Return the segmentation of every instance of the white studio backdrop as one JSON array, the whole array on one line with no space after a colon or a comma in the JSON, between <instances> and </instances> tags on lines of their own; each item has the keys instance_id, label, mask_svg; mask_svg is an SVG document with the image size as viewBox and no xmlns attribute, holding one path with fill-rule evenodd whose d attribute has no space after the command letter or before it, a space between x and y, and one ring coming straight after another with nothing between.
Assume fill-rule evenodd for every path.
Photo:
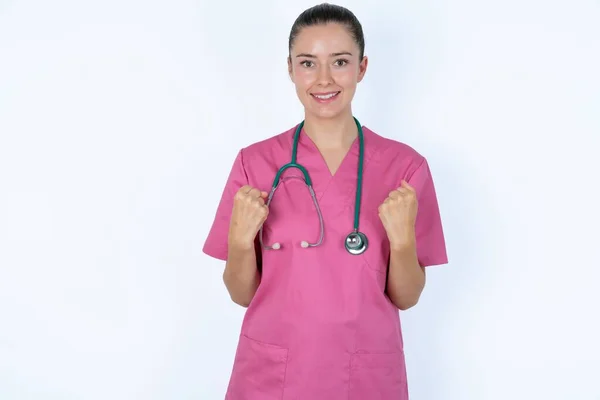
<instances>
[{"instance_id":1,"label":"white studio backdrop","mask_svg":"<svg viewBox=\"0 0 600 400\"><path fill-rule=\"evenodd\" d=\"M301 120L302 110L286 71L287 36L297 14L316 3L305 1L70 1L0 0L0 400L218 400L224 397L244 309L231 303L221 279L223 264L200 252L233 159L240 147L284 131ZM600 114L600 4L596 1L362 1L340 3L354 11L363 23L370 66L354 102L355 115L375 132L408 143L429 159L436 182L451 263L429 269L426 291L417 307L402 313L411 397L415 400L600 400L600 247L598 195Z\"/></svg>"}]
</instances>

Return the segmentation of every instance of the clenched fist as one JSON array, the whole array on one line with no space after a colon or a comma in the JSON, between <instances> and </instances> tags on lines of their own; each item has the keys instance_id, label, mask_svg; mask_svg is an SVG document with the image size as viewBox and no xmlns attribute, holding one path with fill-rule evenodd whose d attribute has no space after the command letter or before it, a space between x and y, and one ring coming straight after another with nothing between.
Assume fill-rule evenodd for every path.
<instances>
[{"instance_id":1,"label":"clenched fist","mask_svg":"<svg viewBox=\"0 0 600 400\"><path fill-rule=\"evenodd\" d=\"M414 230L418 206L417 196L415 190L406 181L402 180L401 186L389 193L389 195L378 208L379 215L387 234L389 240L392 246L407 244L414 240Z\"/></svg>"},{"instance_id":2,"label":"clenched fist","mask_svg":"<svg viewBox=\"0 0 600 400\"><path fill-rule=\"evenodd\" d=\"M239 189L235 195L234 199L229 231L229 241L230 245L249 249L254 247L254 240L260 228L266 219L268 214L268 209L265 203L268 193L247 185Z\"/></svg>"}]
</instances>

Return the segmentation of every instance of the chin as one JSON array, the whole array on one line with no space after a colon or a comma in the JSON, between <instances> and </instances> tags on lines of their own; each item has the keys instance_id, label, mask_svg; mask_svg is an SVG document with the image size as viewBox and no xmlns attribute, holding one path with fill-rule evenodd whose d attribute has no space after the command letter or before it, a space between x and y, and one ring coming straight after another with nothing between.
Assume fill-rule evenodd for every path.
<instances>
[{"instance_id":1,"label":"chin","mask_svg":"<svg viewBox=\"0 0 600 400\"><path fill-rule=\"evenodd\" d=\"M310 109L309 114L310 114L315 117L321 119L333 119L337 118L344 113L344 109L339 108L335 107L337 108L332 108Z\"/></svg>"}]
</instances>

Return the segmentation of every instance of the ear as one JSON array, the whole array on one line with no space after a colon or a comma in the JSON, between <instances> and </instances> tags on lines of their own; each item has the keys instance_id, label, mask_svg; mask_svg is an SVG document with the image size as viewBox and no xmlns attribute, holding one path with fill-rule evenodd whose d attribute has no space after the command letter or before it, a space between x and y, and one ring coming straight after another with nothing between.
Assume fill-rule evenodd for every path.
<instances>
[{"instance_id":1,"label":"ear","mask_svg":"<svg viewBox=\"0 0 600 400\"><path fill-rule=\"evenodd\" d=\"M368 63L368 58L367 56L363 56L363 58L359 65L359 69L358 82L361 82L363 79L365 75L367 69Z\"/></svg>"},{"instance_id":2,"label":"ear","mask_svg":"<svg viewBox=\"0 0 600 400\"><path fill-rule=\"evenodd\" d=\"M291 60L291 56L288 56L287 60L288 68L288 74L289 76L291 81L293 82L293 69Z\"/></svg>"}]
</instances>

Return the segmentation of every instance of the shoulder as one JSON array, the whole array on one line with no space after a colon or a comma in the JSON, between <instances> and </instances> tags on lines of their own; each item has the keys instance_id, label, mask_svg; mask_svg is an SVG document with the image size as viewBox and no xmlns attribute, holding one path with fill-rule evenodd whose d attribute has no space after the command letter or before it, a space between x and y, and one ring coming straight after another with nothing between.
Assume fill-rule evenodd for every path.
<instances>
[{"instance_id":1,"label":"shoulder","mask_svg":"<svg viewBox=\"0 0 600 400\"><path fill-rule=\"evenodd\" d=\"M391 167L396 166L400 168L415 169L426 161L424 156L414 148L408 144L388 137L383 136L366 127L362 127L365 134L365 147L370 150L372 158L382 164Z\"/></svg>"},{"instance_id":2,"label":"shoulder","mask_svg":"<svg viewBox=\"0 0 600 400\"><path fill-rule=\"evenodd\" d=\"M291 147L292 136L296 127L295 126L285 131L278 133L259 141L250 144L240 149L239 151L244 163L251 163L259 158L264 159L266 155L273 154L282 150L286 150Z\"/></svg>"}]
</instances>

